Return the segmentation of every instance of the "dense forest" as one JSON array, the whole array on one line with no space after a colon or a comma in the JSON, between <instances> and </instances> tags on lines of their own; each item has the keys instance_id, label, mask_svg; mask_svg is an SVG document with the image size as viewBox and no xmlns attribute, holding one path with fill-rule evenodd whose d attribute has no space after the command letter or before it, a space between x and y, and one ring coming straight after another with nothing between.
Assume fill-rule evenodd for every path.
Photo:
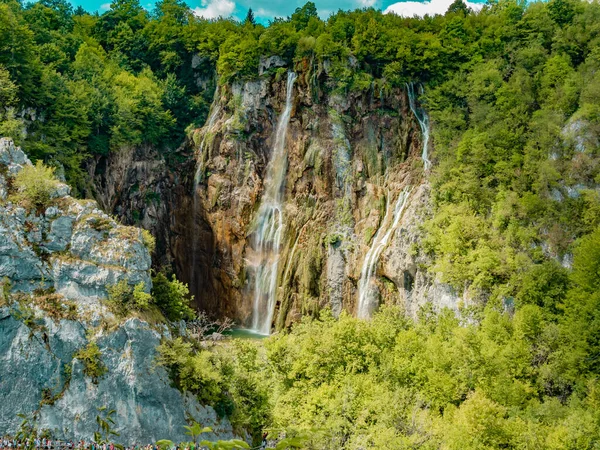
<instances>
[{"instance_id":1,"label":"dense forest","mask_svg":"<svg viewBox=\"0 0 600 450\"><path fill-rule=\"evenodd\" d=\"M433 144L431 182L433 206L423 226L426 238L414 248L435 262L430 269L459 291L468 290L479 302L464 307L460 315L425 307L415 323L395 307L385 307L369 322L346 316L334 320L328 310L260 343L243 341L208 349L177 340L162 344L160 363L168 367L178 387L195 393L258 438L265 428L306 436L305 448L326 449L391 448L454 449L599 449L600 439L600 2L558 0L530 3L512 0L489 1L477 14L457 0L443 17L405 18L371 9L338 12L323 21L312 2L265 26L255 23L251 12L245 21L198 19L182 1L161 0L150 13L136 0L115 0L108 11L100 15L73 8L64 0L44 0L34 3L0 0L0 125L0 136L12 136L33 158L54 167L82 195L88 194L86 160L152 143L169 159L191 130L204 124L216 86L259 77L260 57L278 55L288 64L262 76L280 76L289 68L304 72L314 91L369 91L380 95L411 82L423 85L422 104L431 116Z\"/></svg>"}]
</instances>

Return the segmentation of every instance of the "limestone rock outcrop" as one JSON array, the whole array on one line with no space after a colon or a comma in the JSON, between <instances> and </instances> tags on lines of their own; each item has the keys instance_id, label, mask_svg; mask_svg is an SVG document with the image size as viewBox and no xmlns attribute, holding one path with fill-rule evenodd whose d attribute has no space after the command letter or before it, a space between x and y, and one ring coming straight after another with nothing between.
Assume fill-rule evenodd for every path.
<instances>
[{"instance_id":1,"label":"limestone rock outcrop","mask_svg":"<svg viewBox=\"0 0 600 450\"><path fill-rule=\"evenodd\" d=\"M132 284L143 282L148 291L151 287L150 273L151 259L145 246L140 229L118 225L116 221L99 209L95 201L75 199L69 196L69 186L58 183L53 193L51 203L41 212L32 207L27 209L5 197L0 207L0 278L7 277L16 290L31 292L36 289L53 287L56 292L70 299L79 300L83 298L106 298L106 287L126 278ZM6 174L0 182L0 191L7 192L10 182L8 178L17 174L23 166L31 164L23 152L14 146L11 140L2 137L0 141L0 165L6 168Z\"/></svg>"},{"instance_id":2,"label":"limestone rock outcrop","mask_svg":"<svg viewBox=\"0 0 600 450\"><path fill-rule=\"evenodd\" d=\"M167 371L155 363L156 349L162 339L170 337L168 329L136 318L118 319L106 308L107 288L125 279L131 286L143 283L148 292L151 287L151 260L141 229L123 226L99 209L95 201L75 199L69 196L69 186L57 183L44 209L29 207L14 199L14 177L31 161L10 139L2 138L0 144L0 396L0 435L14 434L21 420L16 414L23 414L33 418L38 429L48 429L55 439L91 439L97 428L95 420L101 406L115 410L116 429L121 433L116 440L126 444L145 444L160 439L185 440L184 427L191 419L212 427L219 436L232 437L230 423L218 419L213 409L200 404L195 397L182 394L172 386ZM88 374L79 352L87 347L94 342L99 350L99 361L107 371L96 379Z\"/></svg>"}]
</instances>

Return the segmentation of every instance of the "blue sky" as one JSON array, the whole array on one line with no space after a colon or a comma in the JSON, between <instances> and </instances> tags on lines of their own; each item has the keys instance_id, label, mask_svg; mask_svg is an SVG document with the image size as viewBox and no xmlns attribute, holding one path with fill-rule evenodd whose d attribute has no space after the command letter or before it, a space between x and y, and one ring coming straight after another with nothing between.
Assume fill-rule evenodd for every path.
<instances>
[{"instance_id":1,"label":"blue sky","mask_svg":"<svg viewBox=\"0 0 600 450\"><path fill-rule=\"evenodd\" d=\"M276 17L288 17L296 8L305 4L307 0L187 0L187 4L199 15L209 18L233 16L239 18L245 17L248 8L252 8L256 16L261 22L265 22ZM444 12L453 0L432 0L428 2L414 1L382 0L313 0L315 3L322 18L326 18L332 13L340 9L346 10L367 7L374 7L388 12L393 11L401 15L409 16ZM90 12L95 11L103 12L109 8L111 0L71 0L74 6L80 5ZM144 7L151 10L154 4L154 0L140 0ZM473 0L478 6L482 4L480 0Z\"/></svg>"}]
</instances>

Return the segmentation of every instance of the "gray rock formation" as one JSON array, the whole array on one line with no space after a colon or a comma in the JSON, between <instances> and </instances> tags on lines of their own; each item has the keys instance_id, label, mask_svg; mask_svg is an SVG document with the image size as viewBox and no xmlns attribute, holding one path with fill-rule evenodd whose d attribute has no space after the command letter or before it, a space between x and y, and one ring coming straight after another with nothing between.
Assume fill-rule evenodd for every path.
<instances>
[{"instance_id":1,"label":"gray rock formation","mask_svg":"<svg viewBox=\"0 0 600 450\"><path fill-rule=\"evenodd\" d=\"M183 395L171 386L165 369L154 364L156 349L162 335L146 323L136 319L130 319L113 331L96 333L96 329L84 320L52 320L39 309L34 309L35 326L27 326L22 319L24 312L17 306L0 308L0 434L14 433L21 420L16 414L36 415L39 429L48 429L56 439L91 439L97 428L95 419L99 413L97 408L104 406L116 410L115 418L120 436L116 440L125 443L146 444L164 438L179 441L187 440L183 428L191 419L212 428L221 436L231 437L231 428L226 420L220 424L213 408L203 406L190 394ZM90 339L95 339L108 372L96 382L84 374L82 361L72 358L78 350L85 347Z\"/></svg>"},{"instance_id":2,"label":"gray rock formation","mask_svg":"<svg viewBox=\"0 0 600 450\"><path fill-rule=\"evenodd\" d=\"M58 183L52 195L52 205L41 213L32 208L28 210L6 197L0 207L0 278L7 277L16 290L30 292L38 288L54 287L55 291L69 299L78 300L85 298L106 298L106 287L126 278L133 285L143 282L147 291L152 287L149 273L151 258L144 244L141 229L120 226L109 216L100 210L94 201L79 201L69 196L68 186ZM15 176L25 165L31 164L23 152L14 146L12 140L4 138L0 140L0 165L7 168L6 177ZM0 191L8 193L8 181L4 176L0 183Z\"/></svg>"},{"instance_id":3,"label":"gray rock formation","mask_svg":"<svg viewBox=\"0 0 600 450\"><path fill-rule=\"evenodd\" d=\"M267 71L273 68L285 67L286 63L285 60L279 56L275 56L265 57L264 56L260 58L259 65L259 75L263 75Z\"/></svg>"},{"instance_id":4,"label":"gray rock formation","mask_svg":"<svg viewBox=\"0 0 600 450\"><path fill-rule=\"evenodd\" d=\"M231 427L227 421L220 422L212 408L203 406L193 396L183 395L171 385L167 372L155 364L156 348L162 338L169 338L169 331L134 318L121 323L101 303L107 296L107 287L125 279L132 286L143 282L147 292L151 287L150 268L151 260L140 229L122 226L100 210L94 201L80 201L68 196L68 186L58 183L49 206L42 211L26 208L13 201L12 177L32 162L8 139L2 138L0 145L0 281L0 343L0 435L16 432L21 419L15 415L21 413L34 417L39 428L50 430L57 439L91 439L97 427L95 421L100 406L116 410L115 418L122 443L147 443L159 439L185 440L184 427L191 419L213 428L220 437L231 437ZM107 373L95 380L85 375L83 363L75 355L91 342L97 343ZM11 288L10 295L3 292L8 282Z\"/></svg>"}]
</instances>

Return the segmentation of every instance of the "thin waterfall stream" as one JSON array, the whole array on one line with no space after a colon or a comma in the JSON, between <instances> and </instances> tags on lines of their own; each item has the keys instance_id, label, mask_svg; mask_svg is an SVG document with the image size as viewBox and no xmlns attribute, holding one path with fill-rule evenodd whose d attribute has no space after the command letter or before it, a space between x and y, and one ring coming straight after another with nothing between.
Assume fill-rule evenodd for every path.
<instances>
[{"instance_id":1,"label":"thin waterfall stream","mask_svg":"<svg viewBox=\"0 0 600 450\"><path fill-rule=\"evenodd\" d=\"M406 85L409 102L409 106L421 129L423 140L422 156L421 156L424 166L425 171L429 170L431 163L428 157L429 129L429 117L423 108L417 106L414 85L414 83L409 83ZM422 94L423 90L422 86L419 86L419 93Z\"/></svg>"},{"instance_id":2,"label":"thin waterfall stream","mask_svg":"<svg viewBox=\"0 0 600 450\"><path fill-rule=\"evenodd\" d=\"M366 255L361 272L359 283L359 300L357 312L357 317L365 319L370 318L373 311L377 305L373 304L372 300L376 293L374 291L375 287L373 281L375 275L378 262L382 252L388 244L399 223L408 200L411 189L411 186L406 186L401 192L398 197L393 208L390 208L390 197L388 196L385 215L381 225L377 232L373 238L373 242ZM390 221L390 212L393 215Z\"/></svg>"},{"instance_id":3,"label":"thin waterfall stream","mask_svg":"<svg viewBox=\"0 0 600 450\"><path fill-rule=\"evenodd\" d=\"M251 327L253 331L266 335L270 333L276 301L278 266L280 255L280 245L284 230L283 211L283 202L285 182L288 161L285 145L288 126L291 117L293 98L293 88L296 77L295 73L289 71L287 79L286 103L277 125L274 143L265 178L265 188L257 214L247 257L247 267L253 274L253 306Z\"/></svg>"},{"instance_id":4,"label":"thin waterfall stream","mask_svg":"<svg viewBox=\"0 0 600 450\"><path fill-rule=\"evenodd\" d=\"M359 281L359 300L357 310L357 318L369 319L377 306L375 300L376 295L374 281L377 266L380 257L398 225L407 203L412 187L407 185L399 195L392 211L390 207L390 198L388 193L385 216L378 230L373 238L372 244L367 253L364 260ZM421 129L423 146L421 156L426 172L432 166L428 156L429 132L429 118L425 110L417 105L414 84L409 82L406 86L410 109L417 120ZM393 210L393 219L388 218ZM421 85L419 89L422 95L423 90Z\"/></svg>"}]
</instances>

